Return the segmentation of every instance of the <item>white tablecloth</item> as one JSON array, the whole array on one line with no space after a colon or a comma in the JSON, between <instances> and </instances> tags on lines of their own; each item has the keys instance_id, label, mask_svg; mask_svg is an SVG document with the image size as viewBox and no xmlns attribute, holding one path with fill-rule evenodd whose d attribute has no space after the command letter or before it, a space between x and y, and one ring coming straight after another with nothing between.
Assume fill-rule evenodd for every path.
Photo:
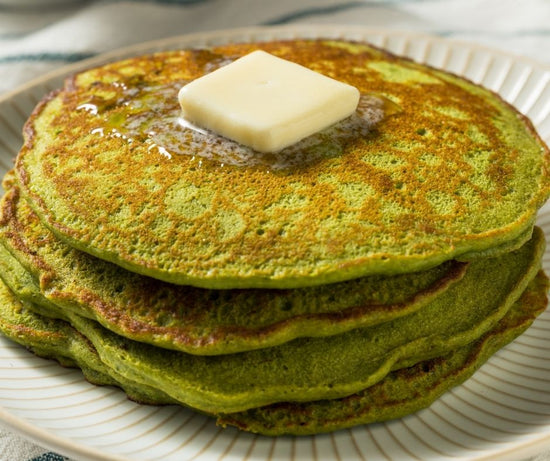
<instances>
[{"instance_id":1,"label":"white tablecloth","mask_svg":"<svg viewBox=\"0 0 550 461\"><path fill-rule=\"evenodd\" d=\"M426 33L483 44L519 55L528 56L542 62L550 63L550 1L544 0L274 0L140 0L131 1L111 0L96 1L74 0L0 0L0 97L22 84L58 67L120 47L149 40L202 31L248 26L307 23L324 24L346 24L389 28ZM35 445L8 431L0 429L0 461L56 461L64 458ZM536 461L550 460L550 451L536 456Z\"/></svg>"}]
</instances>

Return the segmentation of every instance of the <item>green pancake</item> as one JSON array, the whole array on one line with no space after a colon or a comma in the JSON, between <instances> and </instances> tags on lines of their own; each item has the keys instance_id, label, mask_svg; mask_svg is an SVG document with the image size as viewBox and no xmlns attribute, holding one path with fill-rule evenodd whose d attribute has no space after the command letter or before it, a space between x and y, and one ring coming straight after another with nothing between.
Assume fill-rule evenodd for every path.
<instances>
[{"instance_id":1,"label":"green pancake","mask_svg":"<svg viewBox=\"0 0 550 461\"><path fill-rule=\"evenodd\" d=\"M243 430L268 435L310 435L342 429L358 425L384 421L402 417L427 407L451 388L464 382L497 351L523 333L531 324L547 307L548 277L541 271L520 298L501 321L494 328L477 340L446 355L392 372L380 382L361 392L345 398L304 403L282 403L238 413L218 416L218 424L224 426L231 425Z\"/></svg>"},{"instance_id":2,"label":"green pancake","mask_svg":"<svg viewBox=\"0 0 550 461\"><path fill-rule=\"evenodd\" d=\"M213 290L175 285L138 275L74 249L58 239L41 223L25 201L19 199L18 188L7 179L5 186L9 189L1 203L0 218L0 241L32 275L43 296L53 303L78 314L98 321L107 328L128 338L194 354L209 355L225 354L277 345L303 336L328 336L359 327L374 325L414 312L440 294L464 275L467 264L450 261L420 273L399 275L391 277L372 276L329 285L288 290L263 289Z\"/></svg>"},{"instance_id":3,"label":"green pancake","mask_svg":"<svg viewBox=\"0 0 550 461\"><path fill-rule=\"evenodd\" d=\"M467 379L495 352L523 332L546 307L547 302L548 278L541 271L502 320L490 331L476 341L446 355L389 373L382 381L359 393L340 399L302 403L282 403L230 414L217 415L218 425L234 425L244 430L267 435L279 435L286 434L301 435L321 433L358 425L398 418L414 412L429 405L446 391ZM159 404L174 403L172 399L156 389L140 385L125 378L103 364L93 346L76 330L64 321L46 318L24 308L4 284L0 283L0 330L7 336L41 356L56 359L65 366L79 366L88 380L96 384L120 386L131 399L144 403Z\"/></svg>"},{"instance_id":4,"label":"green pancake","mask_svg":"<svg viewBox=\"0 0 550 461\"><path fill-rule=\"evenodd\" d=\"M341 398L358 392L380 381L391 371L448 353L477 339L495 326L519 297L539 270L544 247L544 236L537 227L533 239L520 249L495 258L471 262L464 277L439 296L414 313L377 325L323 338L301 338L276 347L220 356L199 356L163 349L124 338L111 332L93 321L56 306L42 296L31 275L8 253L0 257L1 268L0 273L9 287L32 308L39 308L41 313L66 320L92 343L102 362L126 379L161 391L180 403L210 413L231 413L278 402L315 400Z\"/></svg>"},{"instance_id":5,"label":"green pancake","mask_svg":"<svg viewBox=\"0 0 550 461\"><path fill-rule=\"evenodd\" d=\"M100 385L115 385L122 388L130 398L141 403L160 404L176 403L160 391L140 386L117 375L114 371L107 368L101 361L94 348L88 340L68 323L62 320L46 317L26 308L7 286L0 280L0 331L7 337L24 346L38 356L57 360L63 366L80 368L88 381Z\"/></svg>"},{"instance_id":6,"label":"green pancake","mask_svg":"<svg viewBox=\"0 0 550 461\"><path fill-rule=\"evenodd\" d=\"M174 51L134 58L86 71L69 80L63 89L47 97L33 113L25 127L25 143L16 161L16 176L23 193L42 220L60 238L75 247L130 270L169 282L211 288L292 288L342 281L374 274L388 275L423 270L454 258L473 258L530 233L537 210L549 195L548 167L549 153L528 120L493 93L459 77L397 57L366 44L321 40L226 45L207 50ZM177 92L186 83L255 49L262 49L357 87L362 92L361 117L368 106L375 114L368 123L357 115L297 146L272 155L260 155L212 135L204 135L180 126Z\"/></svg>"}]
</instances>

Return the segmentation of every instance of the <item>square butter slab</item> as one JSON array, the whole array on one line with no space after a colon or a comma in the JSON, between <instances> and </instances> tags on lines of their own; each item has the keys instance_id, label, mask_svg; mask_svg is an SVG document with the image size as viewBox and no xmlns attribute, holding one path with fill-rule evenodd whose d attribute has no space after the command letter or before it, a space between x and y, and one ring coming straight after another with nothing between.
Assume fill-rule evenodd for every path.
<instances>
[{"instance_id":1,"label":"square butter slab","mask_svg":"<svg viewBox=\"0 0 550 461\"><path fill-rule=\"evenodd\" d=\"M356 88L313 71L295 63L274 56L262 51L255 51L186 85L180 90L179 98L184 118L195 124L261 152L276 152L349 116L356 110L359 99L359 92Z\"/></svg>"}]
</instances>

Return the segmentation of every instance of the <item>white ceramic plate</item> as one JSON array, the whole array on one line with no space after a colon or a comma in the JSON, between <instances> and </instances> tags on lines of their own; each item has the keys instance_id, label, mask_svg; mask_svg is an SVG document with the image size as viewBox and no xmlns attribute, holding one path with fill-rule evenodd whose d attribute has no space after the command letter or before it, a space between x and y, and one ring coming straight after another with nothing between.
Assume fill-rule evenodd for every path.
<instances>
[{"instance_id":1,"label":"white ceramic plate","mask_svg":"<svg viewBox=\"0 0 550 461\"><path fill-rule=\"evenodd\" d=\"M520 459L550 448L550 311L542 315L526 333L495 356L465 384L452 390L426 410L400 420L311 437L259 437L231 429L221 430L208 418L182 408L142 406L132 403L118 389L94 387L85 381L79 371L64 369L52 362L37 358L0 336L0 420L9 427L60 453L83 460L251 460L351 460ZM550 67L469 44L393 31L336 26L243 29L192 35L132 47L70 66L34 82L0 99L0 169L8 169L21 144L21 128L28 114L44 94L60 85L67 74L83 68L131 55L172 48L218 44L223 42L302 37L339 37L371 42L395 52L468 77L499 93L531 119L546 142L550 142ZM550 206L541 210L539 223L550 238ZM550 252L546 253L543 266L550 272Z\"/></svg>"}]
</instances>

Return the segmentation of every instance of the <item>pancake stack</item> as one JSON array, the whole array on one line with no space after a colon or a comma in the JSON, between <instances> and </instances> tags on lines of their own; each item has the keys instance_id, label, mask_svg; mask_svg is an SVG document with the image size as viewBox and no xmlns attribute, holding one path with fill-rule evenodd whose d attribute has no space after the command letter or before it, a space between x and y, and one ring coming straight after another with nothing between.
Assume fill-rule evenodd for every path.
<instances>
[{"instance_id":1,"label":"pancake stack","mask_svg":"<svg viewBox=\"0 0 550 461\"><path fill-rule=\"evenodd\" d=\"M550 195L548 150L527 119L493 93L459 77L393 55L367 44L328 40L288 41L224 45L212 49L168 51L109 64L77 74L39 104L24 127L25 141L12 171L6 174L0 212L0 331L39 355L56 359L63 365L80 367L90 383L120 386L132 399L147 404L180 404L213 416L222 425L268 435L319 433L404 416L425 407L449 389L465 380L495 352L519 336L547 306L548 280L540 268L545 245L543 232L535 226L536 213ZM356 115L279 152L262 154L204 130L196 131L181 121L177 92L187 83L258 48L357 87L362 95Z\"/></svg>"}]
</instances>

